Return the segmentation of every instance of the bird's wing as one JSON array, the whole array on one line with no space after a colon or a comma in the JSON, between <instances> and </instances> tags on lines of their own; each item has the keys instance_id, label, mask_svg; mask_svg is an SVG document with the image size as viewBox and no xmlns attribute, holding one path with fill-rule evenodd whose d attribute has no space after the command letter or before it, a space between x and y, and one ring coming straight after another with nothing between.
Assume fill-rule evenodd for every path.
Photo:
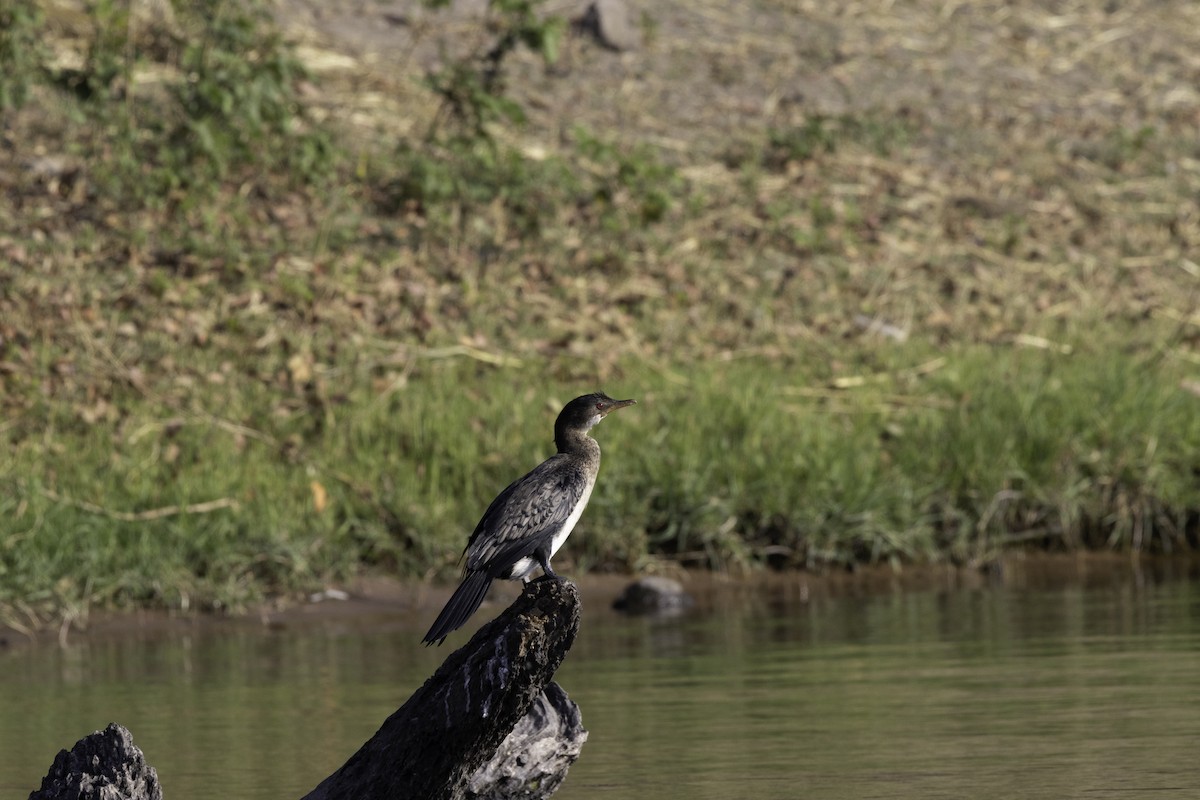
<instances>
[{"instance_id":1,"label":"bird's wing","mask_svg":"<svg viewBox=\"0 0 1200 800\"><path fill-rule=\"evenodd\" d=\"M505 567L523 556L530 555L542 540L550 536L565 522L580 499L585 481L556 454L528 474L509 485L489 506L474 531L467 545L465 566L468 571L482 570L490 566Z\"/></svg>"}]
</instances>

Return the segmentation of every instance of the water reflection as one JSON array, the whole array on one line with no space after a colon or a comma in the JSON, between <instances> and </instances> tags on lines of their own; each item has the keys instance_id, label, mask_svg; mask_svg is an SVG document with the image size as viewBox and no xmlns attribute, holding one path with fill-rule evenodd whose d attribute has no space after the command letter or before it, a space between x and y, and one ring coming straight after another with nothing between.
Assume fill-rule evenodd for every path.
<instances>
[{"instance_id":1,"label":"water reflection","mask_svg":"<svg viewBox=\"0 0 1200 800\"><path fill-rule=\"evenodd\" d=\"M816 591L802 574L701 587L695 610L675 619L622 618L606 609L606 597L585 595L584 628L558 679L581 707L591 737L559 796L688 798L1067 797L1196 796L1200 781L1195 749L1200 730L1200 582L1187 566L1135 570L1120 562L1057 585L1031 568L1011 573L1000 584L950 571L924 578L928 589L850 584L837 592ZM348 757L439 663L448 651L419 647L420 619L382 614L303 627L207 626L169 634L0 650L0 797L22 797L35 787L58 749L115 719L130 727L171 797L235 796L249 799L300 796Z\"/></svg>"}]
</instances>

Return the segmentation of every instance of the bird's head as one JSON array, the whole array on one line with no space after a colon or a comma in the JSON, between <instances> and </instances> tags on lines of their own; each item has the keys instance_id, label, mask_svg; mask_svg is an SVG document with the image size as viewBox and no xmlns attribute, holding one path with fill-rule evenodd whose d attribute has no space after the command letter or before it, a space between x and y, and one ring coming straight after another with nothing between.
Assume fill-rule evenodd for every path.
<instances>
[{"instance_id":1,"label":"bird's head","mask_svg":"<svg viewBox=\"0 0 1200 800\"><path fill-rule=\"evenodd\" d=\"M637 403L633 399L615 400L603 393L593 393L578 397L568 403L559 414L555 426L556 434L560 431L573 430L588 430L613 411Z\"/></svg>"}]
</instances>

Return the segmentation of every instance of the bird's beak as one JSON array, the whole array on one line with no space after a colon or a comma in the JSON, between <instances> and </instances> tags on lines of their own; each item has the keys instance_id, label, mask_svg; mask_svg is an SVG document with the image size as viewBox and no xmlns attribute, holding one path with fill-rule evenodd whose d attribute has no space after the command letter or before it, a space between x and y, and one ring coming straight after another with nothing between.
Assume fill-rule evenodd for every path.
<instances>
[{"instance_id":1,"label":"bird's beak","mask_svg":"<svg viewBox=\"0 0 1200 800\"><path fill-rule=\"evenodd\" d=\"M614 401L611 407L606 412L606 414L624 407L634 405L636 404L636 400L632 399L622 400Z\"/></svg>"}]
</instances>

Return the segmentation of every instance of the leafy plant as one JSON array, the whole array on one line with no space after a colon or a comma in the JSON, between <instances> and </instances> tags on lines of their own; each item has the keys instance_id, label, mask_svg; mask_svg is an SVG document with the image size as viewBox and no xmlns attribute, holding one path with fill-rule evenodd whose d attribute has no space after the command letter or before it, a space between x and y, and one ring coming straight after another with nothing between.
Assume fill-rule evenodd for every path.
<instances>
[{"instance_id":1,"label":"leafy plant","mask_svg":"<svg viewBox=\"0 0 1200 800\"><path fill-rule=\"evenodd\" d=\"M577 181L562 159L530 160L515 150L484 141L460 140L447 143L425 143L422 147L405 142L397 150L397 177L388 188L388 201L392 208L411 206L436 223L461 224L470 209L484 207L497 202L505 213L506 222L523 236L536 235L554 215L550 210L575 188Z\"/></svg>"},{"instance_id":2,"label":"leafy plant","mask_svg":"<svg viewBox=\"0 0 1200 800\"><path fill-rule=\"evenodd\" d=\"M764 157L766 166L773 169L780 169L791 161L807 161L822 153L834 152L836 145L836 137L829 118L823 115L815 115L806 119L803 125L794 128L772 129L768 135L768 147Z\"/></svg>"},{"instance_id":3,"label":"leafy plant","mask_svg":"<svg viewBox=\"0 0 1200 800\"><path fill-rule=\"evenodd\" d=\"M92 177L107 197L124 206L161 206L176 189L187 188L192 197L203 187L211 188L235 169L283 172L306 182L324 172L332 156L328 136L307 122L295 89L305 72L273 25L262 1L198 0L194 3L176 2L163 18L133 20L130 0L93 0L88 7L91 26L86 33L86 53L81 67L55 72L53 82L81 101L80 110L98 135L88 137L83 147L90 160ZM28 31L19 38L10 31L6 40L17 43L29 40L37 19L28 13L16 18ZM135 75L150 64L156 64L163 80L138 84ZM29 47L12 43L13 56L30 60Z\"/></svg>"},{"instance_id":4,"label":"leafy plant","mask_svg":"<svg viewBox=\"0 0 1200 800\"><path fill-rule=\"evenodd\" d=\"M430 133L430 140L445 134L452 138L489 141L493 140L486 126L494 122L524 123L525 117L522 107L507 94L504 70L506 60L519 48L523 46L541 55L547 65L556 62L565 23L559 16L539 16L538 8L543 0L490 0L485 27L496 34L489 43L429 74L426 81L441 100L442 104ZM441 6L445 2L435 2L430 5Z\"/></svg>"},{"instance_id":5,"label":"leafy plant","mask_svg":"<svg viewBox=\"0 0 1200 800\"><path fill-rule=\"evenodd\" d=\"M545 206L538 201L545 178L552 172L557 179L565 175L557 163L535 164L517 151L497 143L492 126L499 124L521 124L526 120L523 108L509 93L505 78L505 62L522 46L539 53L548 65L556 60L565 24L560 17L539 15L540 0L491 0L484 26L490 35L477 47L460 57L450 58L443 49L444 66L426 74L426 82L441 102L424 142L402 141L397 148L397 176L387 188L386 205L392 208L415 206L423 213L443 221L464 220L466 210L500 200L524 232L536 231ZM435 9L446 5L445 0L429 0L426 5Z\"/></svg>"},{"instance_id":6,"label":"leafy plant","mask_svg":"<svg viewBox=\"0 0 1200 800\"><path fill-rule=\"evenodd\" d=\"M38 5L32 0L7 0L0 8L0 111L18 107L27 100L30 88L42 69L44 55L40 43L39 31L42 19Z\"/></svg>"},{"instance_id":7,"label":"leafy plant","mask_svg":"<svg viewBox=\"0 0 1200 800\"><path fill-rule=\"evenodd\" d=\"M321 132L296 129L303 116L294 87L305 76L303 68L271 25L268 13L263 5L234 3L223 0L202 0L189 6L189 19L194 29L178 58L184 79L171 85L171 94L182 114L172 133L170 161L203 169L218 178L234 165L257 163L266 155L266 163L294 169L299 178L308 178L328 165L329 141Z\"/></svg>"},{"instance_id":8,"label":"leafy plant","mask_svg":"<svg viewBox=\"0 0 1200 800\"><path fill-rule=\"evenodd\" d=\"M856 143L867 147L878 155L886 155L912 139L916 122L905 114L887 114L880 112L868 112L861 114L845 114L835 115L815 114L807 117L801 125L794 127L775 127L768 132L767 145L763 154L763 166L773 170L783 169L789 162L808 161L836 151L842 143Z\"/></svg>"},{"instance_id":9,"label":"leafy plant","mask_svg":"<svg viewBox=\"0 0 1200 800\"><path fill-rule=\"evenodd\" d=\"M620 227L638 228L661 221L671 206L672 198L680 193L681 182L675 171L646 146L623 148L603 140L578 127L574 135L580 155L596 164L591 200L602 208L606 223Z\"/></svg>"}]
</instances>

